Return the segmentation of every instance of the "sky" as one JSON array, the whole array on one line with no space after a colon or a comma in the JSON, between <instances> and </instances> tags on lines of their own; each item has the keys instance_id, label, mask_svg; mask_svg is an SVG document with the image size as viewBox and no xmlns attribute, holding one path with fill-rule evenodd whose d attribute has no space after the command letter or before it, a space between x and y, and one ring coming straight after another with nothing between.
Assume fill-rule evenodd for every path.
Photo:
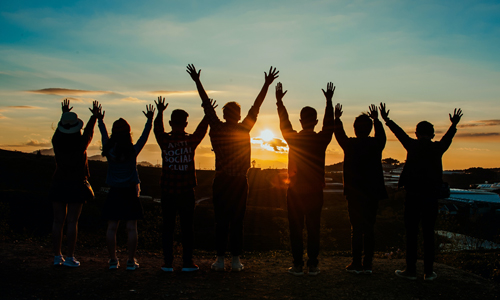
<instances>
[{"instance_id":1,"label":"sky","mask_svg":"<svg viewBox=\"0 0 500 300\"><path fill-rule=\"evenodd\" d=\"M264 73L273 65L280 71L279 77L270 88L252 132L252 158L260 168L284 168L287 164L287 149L280 134L274 91L275 84L280 81L288 92L284 99L294 129L300 130L299 113L303 106L317 108L320 124L324 113L325 101L322 91L331 80L336 87L333 102L343 104L343 120L348 136L354 136L352 124L356 116L367 111L370 104L386 103L392 119L412 136L419 121L426 120L434 124L438 140L451 125L448 114L459 107L465 112L452 145L443 158L444 169L487 168L500 167L500 18L500 3L496 1L280 1L140 1L64 1L1 1L0 6L0 148L27 152L51 148L50 141L61 115L61 101L67 98L80 118L86 123L90 116L89 108L93 100L98 100L106 112L104 121L110 129L116 119L123 117L131 124L134 140L140 136L146 120L142 111L159 96L164 96L169 104L164 116L167 132L169 115L173 109L182 108L189 113L187 132L193 132L203 115L195 85L185 70L189 62L202 69L201 79L209 95L220 103L217 112L222 118L221 106L228 101L239 101L244 116L264 84ZM196 168L207 169L215 167L208 134L196 151ZM404 161L407 153L386 126L388 140L383 156ZM160 162L160 150L152 133L138 161ZM333 137L326 154L326 165L343 161L343 151ZM100 134L96 125L94 138L89 150L89 156L100 154ZM261 132L270 130L276 138L270 142L263 141Z\"/></svg>"}]
</instances>

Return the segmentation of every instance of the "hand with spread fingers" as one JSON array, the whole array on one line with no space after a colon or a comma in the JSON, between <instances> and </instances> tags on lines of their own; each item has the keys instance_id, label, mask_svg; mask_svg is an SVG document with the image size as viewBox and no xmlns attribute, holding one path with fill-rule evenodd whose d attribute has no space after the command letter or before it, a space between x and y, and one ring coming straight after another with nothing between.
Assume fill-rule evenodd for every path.
<instances>
[{"instance_id":1,"label":"hand with spread fingers","mask_svg":"<svg viewBox=\"0 0 500 300\"><path fill-rule=\"evenodd\" d=\"M342 105L339 103L337 103L335 107L334 114L334 118L336 119L340 119L340 117L341 117L343 113L342 109Z\"/></svg>"},{"instance_id":2,"label":"hand with spread fingers","mask_svg":"<svg viewBox=\"0 0 500 300\"><path fill-rule=\"evenodd\" d=\"M383 120L387 122L389 119L388 115L389 115L390 110L386 110L386 106L385 103L380 103L380 114Z\"/></svg>"},{"instance_id":3,"label":"hand with spread fingers","mask_svg":"<svg viewBox=\"0 0 500 300\"><path fill-rule=\"evenodd\" d=\"M201 68L197 73L195 66L192 64L188 64L187 68L187 72L195 82L199 81L200 79Z\"/></svg>"},{"instance_id":4,"label":"hand with spread fingers","mask_svg":"<svg viewBox=\"0 0 500 300\"><path fill-rule=\"evenodd\" d=\"M98 119L103 119L104 117L105 112L103 111L102 110L102 105L99 104L97 100L94 100L92 110L90 107L89 109L90 111L93 115L95 117Z\"/></svg>"},{"instance_id":5,"label":"hand with spread fingers","mask_svg":"<svg viewBox=\"0 0 500 300\"><path fill-rule=\"evenodd\" d=\"M265 74L265 82L267 85L271 85L274 80L279 77L278 73L280 72L276 70L276 66L273 70L273 67L271 66L268 73L264 72Z\"/></svg>"},{"instance_id":6,"label":"hand with spread fingers","mask_svg":"<svg viewBox=\"0 0 500 300\"><path fill-rule=\"evenodd\" d=\"M369 108L369 114L370 118L372 118L374 120L378 119L378 108L373 104L371 104Z\"/></svg>"},{"instance_id":7,"label":"hand with spread fingers","mask_svg":"<svg viewBox=\"0 0 500 300\"><path fill-rule=\"evenodd\" d=\"M453 125L457 125L460 122L461 118L463 115L461 108L455 108L454 111L453 116L450 114L449 113L450 121L451 121Z\"/></svg>"},{"instance_id":8,"label":"hand with spread fingers","mask_svg":"<svg viewBox=\"0 0 500 300\"><path fill-rule=\"evenodd\" d=\"M278 103L282 103L282 100L285 95L288 92L286 91L283 92L282 82L278 82L276 86L276 99Z\"/></svg>"},{"instance_id":9,"label":"hand with spread fingers","mask_svg":"<svg viewBox=\"0 0 500 300\"><path fill-rule=\"evenodd\" d=\"M155 109L153 105L151 104L147 105L146 106L146 112L143 111L143 113L148 119L152 119L154 116Z\"/></svg>"},{"instance_id":10,"label":"hand with spread fingers","mask_svg":"<svg viewBox=\"0 0 500 300\"><path fill-rule=\"evenodd\" d=\"M327 100L327 101L331 101L333 97L335 90L336 87L334 86L332 82L328 82L330 83L327 83L327 90L326 92L323 88L322 90L324 95Z\"/></svg>"},{"instance_id":11,"label":"hand with spread fingers","mask_svg":"<svg viewBox=\"0 0 500 300\"><path fill-rule=\"evenodd\" d=\"M158 113L162 113L168 106L168 103L165 103L165 99L163 96L163 100L161 96L158 97L158 102L156 101L154 101L156 105L156 107L158 111Z\"/></svg>"},{"instance_id":12,"label":"hand with spread fingers","mask_svg":"<svg viewBox=\"0 0 500 300\"><path fill-rule=\"evenodd\" d=\"M62 107L62 111L63 113L68 112L70 112L73 108L72 106L70 109L69 104L70 106L70 101L68 99L64 99L62 103L61 102Z\"/></svg>"}]
</instances>

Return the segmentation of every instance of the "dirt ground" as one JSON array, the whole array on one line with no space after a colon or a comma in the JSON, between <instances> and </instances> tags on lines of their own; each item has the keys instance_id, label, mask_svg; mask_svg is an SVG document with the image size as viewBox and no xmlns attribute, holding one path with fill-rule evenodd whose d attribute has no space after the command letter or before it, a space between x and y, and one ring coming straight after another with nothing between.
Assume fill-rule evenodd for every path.
<instances>
[{"instance_id":1,"label":"dirt ground","mask_svg":"<svg viewBox=\"0 0 500 300\"><path fill-rule=\"evenodd\" d=\"M52 267L53 257L49 248L34 242L21 241L0 243L0 299L364 299L498 299L500 294L500 285L472 274L441 264L436 264L435 268L438 278L433 282L424 282L421 277L415 282L396 277L393 271L404 266L404 260L398 259L393 260L381 259L374 260L374 275L356 275L345 272L344 268L349 262L349 258L324 254L320 256L321 273L317 276L308 276L296 277L286 272L291 260L289 252L257 252L246 254L243 260L246 269L241 273L223 272L214 272L209 269L214 257L210 254L199 254L195 256L195 263L200 266L200 271L192 273L180 273L180 258L176 258L175 273L166 273L161 271L162 258L160 254L140 251L138 255L140 269L133 271L126 271L123 267L112 272L107 269L106 252L104 248L77 248L77 257L81 263L80 268ZM126 253L118 253L121 260L125 263ZM419 271L424 267L419 261Z\"/></svg>"}]
</instances>

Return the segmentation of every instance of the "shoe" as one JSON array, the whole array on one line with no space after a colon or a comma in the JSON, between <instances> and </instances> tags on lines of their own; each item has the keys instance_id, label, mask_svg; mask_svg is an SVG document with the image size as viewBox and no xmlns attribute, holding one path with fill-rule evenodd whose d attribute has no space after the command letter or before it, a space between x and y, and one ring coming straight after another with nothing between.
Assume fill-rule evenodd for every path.
<instances>
[{"instance_id":1,"label":"shoe","mask_svg":"<svg viewBox=\"0 0 500 300\"><path fill-rule=\"evenodd\" d=\"M320 269L316 266L311 266L308 271L308 275L313 276L315 276L319 274L320 273Z\"/></svg>"},{"instance_id":2,"label":"shoe","mask_svg":"<svg viewBox=\"0 0 500 300\"><path fill-rule=\"evenodd\" d=\"M289 273L295 276L300 276L304 275L303 268L302 266L293 266L288 269L288 273Z\"/></svg>"},{"instance_id":3,"label":"shoe","mask_svg":"<svg viewBox=\"0 0 500 300\"><path fill-rule=\"evenodd\" d=\"M217 261L215 262L211 265L211 269L215 271L220 272L225 270L224 263L222 262Z\"/></svg>"},{"instance_id":4,"label":"shoe","mask_svg":"<svg viewBox=\"0 0 500 300\"><path fill-rule=\"evenodd\" d=\"M354 263L349 264L351 265L346 266L346 268L345 270L350 273L357 274L363 273L363 268L361 266Z\"/></svg>"},{"instance_id":5,"label":"shoe","mask_svg":"<svg viewBox=\"0 0 500 300\"><path fill-rule=\"evenodd\" d=\"M64 266L73 267L78 267L80 266L80 262L75 259L75 257L67 257L63 264Z\"/></svg>"},{"instance_id":6,"label":"shoe","mask_svg":"<svg viewBox=\"0 0 500 300\"><path fill-rule=\"evenodd\" d=\"M62 255L57 255L59 256L54 256L54 266L59 266L64 265L62 264L66 261L65 260Z\"/></svg>"},{"instance_id":7,"label":"shoe","mask_svg":"<svg viewBox=\"0 0 500 300\"><path fill-rule=\"evenodd\" d=\"M174 271L171 263L167 264L163 264L165 265L161 266L161 270L165 272L169 272L170 273Z\"/></svg>"},{"instance_id":8,"label":"shoe","mask_svg":"<svg viewBox=\"0 0 500 300\"><path fill-rule=\"evenodd\" d=\"M199 267L193 263L188 264L184 265L181 271L184 272L191 272L198 271L199 269Z\"/></svg>"},{"instance_id":9,"label":"shoe","mask_svg":"<svg viewBox=\"0 0 500 300\"><path fill-rule=\"evenodd\" d=\"M395 273L396 276L410 280L417 280L416 273L412 273L407 271L408 270L396 270Z\"/></svg>"},{"instance_id":10,"label":"shoe","mask_svg":"<svg viewBox=\"0 0 500 300\"><path fill-rule=\"evenodd\" d=\"M126 270L131 271L133 271L139 268L139 264L135 258L134 259L133 261L129 260L127 260L127 265Z\"/></svg>"},{"instance_id":11,"label":"shoe","mask_svg":"<svg viewBox=\"0 0 500 300\"><path fill-rule=\"evenodd\" d=\"M369 275L371 275L373 272L371 268L369 269L363 269L363 273Z\"/></svg>"},{"instance_id":12,"label":"shoe","mask_svg":"<svg viewBox=\"0 0 500 300\"><path fill-rule=\"evenodd\" d=\"M120 264L119 265L119 260L117 259L110 259L108 262L109 266L109 270L114 270L118 269L118 268Z\"/></svg>"},{"instance_id":13,"label":"shoe","mask_svg":"<svg viewBox=\"0 0 500 300\"><path fill-rule=\"evenodd\" d=\"M233 272L242 272L240 271L244 270L244 265L240 262L236 262L238 263L232 263L231 270Z\"/></svg>"},{"instance_id":14,"label":"shoe","mask_svg":"<svg viewBox=\"0 0 500 300\"><path fill-rule=\"evenodd\" d=\"M432 281L436 279L437 278L437 274L434 272L431 273L433 274L424 274L424 280L427 281Z\"/></svg>"}]
</instances>

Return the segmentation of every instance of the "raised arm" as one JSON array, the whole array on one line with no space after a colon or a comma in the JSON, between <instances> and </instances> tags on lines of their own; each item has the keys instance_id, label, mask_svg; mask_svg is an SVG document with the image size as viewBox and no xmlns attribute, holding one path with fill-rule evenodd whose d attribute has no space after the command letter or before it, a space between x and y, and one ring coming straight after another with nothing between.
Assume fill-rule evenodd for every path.
<instances>
[{"instance_id":1,"label":"raised arm","mask_svg":"<svg viewBox=\"0 0 500 300\"><path fill-rule=\"evenodd\" d=\"M104 117L104 113L102 110L102 106L100 105L99 104L97 100L94 100L92 109L89 108L92 114L84 130L82 135L83 139L83 145L84 149L86 149L92 140L94 131L95 124L97 119L100 118L102 119ZM68 104L69 106L69 102L68 100Z\"/></svg>"},{"instance_id":2,"label":"raised arm","mask_svg":"<svg viewBox=\"0 0 500 300\"><path fill-rule=\"evenodd\" d=\"M243 126L247 127L250 130L254 125L261 106L266 96L269 87L275 79L279 77L278 73L280 72L271 66L268 73L264 72L265 76L265 81L261 89L247 115L242 122Z\"/></svg>"},{"instance_id":3,"label":"raised arm","mask_svg":"<svg viewBox=\"0 0 500 300\"><path fill-rule=\"evenodd\" d=\"M343 113L342 109L342 105L338 102L335 107L334 118L335 116L334 123L334 131L335 137L339 145L340 145L343 149L348 140L348 138L343 127L343 123L340 119Z\"/></svg>"},{"instance_id":4,"label":"raised arm","mask_svg":"<svg viewBox=\"0 0 500 300\"><path fill-rule=\"evenodd\" d=\"M283 92L283 88L281 82L279 82L276 86L276 98L277 102L276 103L279 117L280 121L280 129L285 140L287 140L290 136L290 135L295 133L289 119L289 116L285 107L282 100L287 91Z\"/></svg>"},{"instance_id":5,"label":"raised arm","mask_svg":"<svg viewBox=\"0 0 500 300\"><path fill-rule=\"evenodd\" d=\"M457 130L457 126L460 121L462 116L463 116L462 110L460 108L456 109L455 107L453 117L450 113L449 115L451 123L452 123L450 127L443 137L442 137L440 141L443 146L443 152L447 150L451 144L454 136Z\"/></svg>"},{"instance_id":6,"label":"raised arm","mask_svg":"<svg viewBox=\"0 0 500 300\"><path fill-rule=\"evenodd\" d=\"M413 140L411 137L409 137L407 133L393 121L388 117L389 113L390 110L387 110L386 107L385 103L380 103L380 114L383 119L386 123L386 124L389 128L391 130L401 143L405 149L408 149L409 145Z\"/></svg>"},{"instance_id":7,"label":"raised arm","mask_svg":"<svg viewBox=\"0 0 500 300\"><path fill-rule=\"evenodd\" d=\"M335 87L331 81L327 85L327 91L326 91L322 89L324 95L326 99L326 105L323 123L323 127L322 131L324 132L333 133L334 129L334 111L332 101L333 96L335 91Z\"/></svg>"},{"instance_id":8,"label":"raised arm","mask_svg":"<svg viewBox=\"0 0 500 300\"><path fill-rule=\"evenodd\" d=\"M200 142L202 141L205 136L208 129L209 122L208 121L208 117L205 115L204 117L198 125L195 131L192 135L193 140L194 144L194 147L197 147ZM214 109L219 106L217 105L215 100L209 98L210 104Z\"/></svg>"},{"instance_id":9,"label":"raised arm","mask_svg":"<svg viewBox=\"0 0 500 300\"><path fill-rule=\"evenodd\" d=\"M157 101L155 101L156 106L158 113L158 114L154 122L154 133L157 140L159 142L160 137L164 132L163 113L166 109L168 107L168 103L165 103L165 98L160 96L159 96Z\"/></svg>"},{"instance_id":10,"label":"raised arm","mask_svg":"<svg viewBox=\"0 0 500 300\"><path fill-rule=\"evenodd\" d=\"M202 105L204 109L205 114L208 118L208 122L212 128L217 127L221 123L215 111L214 107L210 104L211 102L202 84L200 79L201 69L197 71L193 64L189 64L187 67L187 72L195 83L200 97L202 101Z\"/></svg>"},{"instance_id":11,"label":"raised arm","mask_svg":"<svg viewBox=\"0 0 500 300\"><path fill-rule=\"evenodd\" d=\"M146 105L146 112L143 111L143 114L146 116L147 120L145 127L140 137L134 147L136 154L137 155L138 155L146 143L148 139L152 126L152 122L154 115L155 109L153 105L149 104L150 105Z\"/></svg>"},{"instance_id":12,"label":"raised arm","mask_svg":"<svg viewBox=\"0 0 500 300\"><path fill-rule=\"evenodd\" d=\"M386 140L386 136L385 131L381 122L379 121L378 116L378 111L377 107L373 104L371 104L369 108L369 115L372 119L374 123L375 138L378 140L380 145L382 149L385 148Z\"/></svg>"}]
</instances>

